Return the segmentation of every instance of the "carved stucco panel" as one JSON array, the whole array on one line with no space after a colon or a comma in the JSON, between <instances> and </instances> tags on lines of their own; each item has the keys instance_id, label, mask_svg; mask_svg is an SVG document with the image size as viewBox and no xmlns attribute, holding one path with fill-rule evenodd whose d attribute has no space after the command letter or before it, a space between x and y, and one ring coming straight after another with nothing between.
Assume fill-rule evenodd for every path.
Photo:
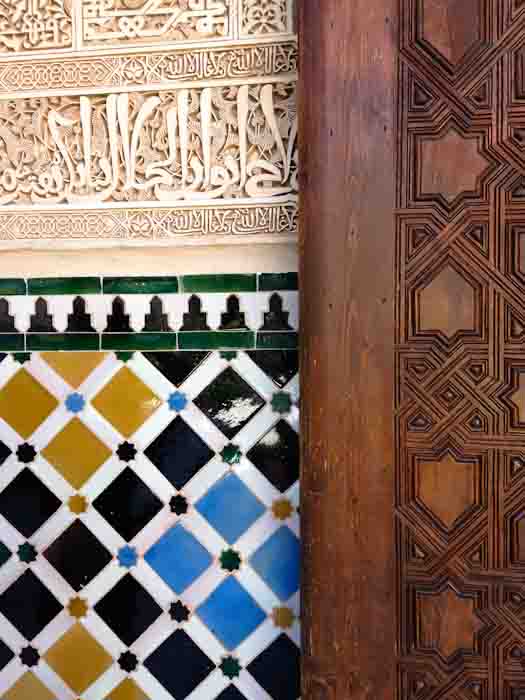
<instances>
[{"instance_id":1,"label":"carved stucco panel","mask_svg":"<svg viewBox=\"0 0 525 700\"><path fill-rule=\"evenodd\" d=\"M77 245L97 239L106 243L203 242L203 238L244 239L295 239L297 187L296 46L292 0L71 0L11 0L0 15L0 246Z\"/></svg>"}]
</instances>

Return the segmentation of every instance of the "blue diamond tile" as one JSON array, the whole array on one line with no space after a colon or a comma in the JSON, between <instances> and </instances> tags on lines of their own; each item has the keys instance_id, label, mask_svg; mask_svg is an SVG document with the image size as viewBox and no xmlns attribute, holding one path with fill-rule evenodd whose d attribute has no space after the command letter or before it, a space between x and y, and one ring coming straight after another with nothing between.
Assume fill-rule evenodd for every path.
<instances>
[{"instance_id":1,"label":"blue diamond tile","mask_svg":"<svg viewBox=\"0 0 525 700\"><path fill-rule=\"evenodd\" d=\"M199 512L223 537L228 543L232 544L266 511L263 505L237 475L229 473L210 488L206 494L197 502L195 507Z\"/></svg>"},{"instance_id":2,"label":"blue diamond tile","mask_svg":"<svg viewBox=\"0 0 525 700\"><path fill-rule=\"evenodd\" d=\"M287 526L282 526L251 556L250 563L253 568L282 601L286 601L299 587L300 542Z\"/></svg>"},{"instance_id":3,"label":"blue diamond tile","mask_svg":"<svg viewBox=\"0 0 525 700\"><path fill-rule=\"evenodd\" d=\"M222 643L227 650L233 650L241 643L267 618L265 613L237 580L233 575L224 580L197 610L197 614L210 630Z\"/></svg>"},{"instance_id":4,"label":"blue diamond tile","mask_svg":"<svg viewBox=\"0 0 525 700\"><path fill-rule=\"evenodd\" d=\"M212 563L212 556L198 540L181 525L177 524L163 535L148 551L143 558L155 571L177 594L181 593L199 577Z\"/></svg>"}]
</instances>

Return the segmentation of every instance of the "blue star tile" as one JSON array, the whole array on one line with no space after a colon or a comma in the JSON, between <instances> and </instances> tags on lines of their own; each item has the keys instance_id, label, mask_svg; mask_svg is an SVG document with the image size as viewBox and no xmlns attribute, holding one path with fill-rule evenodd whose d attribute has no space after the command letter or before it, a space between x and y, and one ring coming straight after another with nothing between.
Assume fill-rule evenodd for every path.
<instances>
[{"instance_id":1,"label":"blue star tile","mask_svg":"<svg viewBox=\"0 0 525 700\"><path fill-rule=\"evenodd\" d=\"M234 576L228 576L197 610L197 614L210 630L222 643L227 650L233 650L249 636L266 618L266 614L241 585Z\"/></svg>"},{"instance_id":2,"label":"blue star tile","mask_svg":"<svg viewBox=\"0 0 525 700\"><path fill-rule=\"evenodd\" d=\"M200 514L218 531L229 544L233 544L265 511L264 506L236 474L229 473L212 486L202 498L194 505Z\"/></svg>"},{"instance_id":3,"label":"blue star tile","mask_svg":"<svg viewBox=\"0 0 525 700\"><path fill-rule=\"evenodd\" d=\"M181 525L177 524L163 535L157 543L150 548L143 558L168 585L179 595L198 578L212 563L212 556L198 540Z\"/></svg>"},{"instance_id":4,"label":"blue star tile","mask_svg":"<svg viewBox=\"0 0 525 700\"><path fill-rule=\"evenodd\" d=\"M282 526L251 556L250 563L253 568L282 601L286 601L299 587L299 576L300 542L287 526Z\"/></svg>"},{"instance_id":5,"label":"blue star tile","mask_svg":"<svg viewBox=\"0 0 525 700\"><path fill-rule=\"evenodd\" d=\"M117 556L120 566L127 568L131 568L137 564L137 553L134 547L127 545L120 549Z\"/></svg>"},{"instance_id":6,"label":"blue star tile","mask_svg":"<svg viewBox=\"0 0 525 700\"><path fill-rule=\"evenodd\" d=\"M183 392L177 391L169 395L168 402L169 408L174 411L179 412L183 410L188 404L188 400L186 396Z\"/></svg>"},{"instance_id":7,"label":"blue star tile","mask_svg":"<svg viewBox=\"0 0 525 700\"><path fill-rule=\"evenodd\" d=\"M78 413L82 411L85 405L85 399L81 394L77 393L71 393L67 398L65 402L66 407L70 412L74 413Z\"/></svg>"}]
</instances>

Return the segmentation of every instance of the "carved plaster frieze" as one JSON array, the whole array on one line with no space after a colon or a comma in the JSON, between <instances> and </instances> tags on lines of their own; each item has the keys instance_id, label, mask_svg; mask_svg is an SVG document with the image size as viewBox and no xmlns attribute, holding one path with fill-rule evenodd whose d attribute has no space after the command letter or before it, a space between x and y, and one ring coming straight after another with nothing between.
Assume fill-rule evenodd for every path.
<instances>
[{"instance_id":1,"label":"carved plaster frieze","mask_svg":"<svg viewBox=\"0 0 525 700\"><path fill-rule=\"evenodd\" d=\"M216 237L293 238L296 233L297 167L297 122L295 98L297 56L292 0L56 0L8 0L9 9L0 17L0 246L37 245L42 241L80 244L97 239L105 243L198 242Z\"/></svg>"},{"instance_id":2,"label":"carved plaster frieze","mask_svg":"<svg viewBox=\"0 0 525 700\"><path fill-rule=\"evenodd\" d=\"M243 243L261 241L289 242L295 239L297 232L297 213L295 203L271 203L263 205L249 204L241 206L178 206L169 208L119 209L108 210L74 209L55 211L35 211L24 209L13 212L0 212L0 245L5 248L30 247L47 247L54 242L67 247L158 244L163 245L221 243Z\"/></svg>"},{"instance_id":3,"label":"carved plaster frieze","mask_svg":"<svg viewBox=\"0 0 525 700\"><path fill-rule=\"evenodd\" d=\"M78 93L87 88L120 89L134 89L145 86L155 88L170 87L187 82L212 81L242 82L248 79L258 79L276 82L284 77L294 80L297 69L297 45L293 39L285 42L255 43L219 47L209 46L183 49L143 52L130 52L92 56L84 54L56 59L45 58L14 61L0 61L0 90L8 94L24 94L32 92L40 94L44 91L64 93Z\"/></svg>"}]
</instances>

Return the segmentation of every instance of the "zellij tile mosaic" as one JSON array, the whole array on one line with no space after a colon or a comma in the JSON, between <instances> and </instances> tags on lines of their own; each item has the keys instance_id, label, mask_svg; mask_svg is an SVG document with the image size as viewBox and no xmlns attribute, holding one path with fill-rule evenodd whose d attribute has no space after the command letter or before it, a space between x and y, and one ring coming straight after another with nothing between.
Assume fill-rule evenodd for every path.
<instances>
[{"instance_id":1,"label":"zellij tile mosaic","mask_svg":"<svg viewBox=\"0 0 525 700\"><path fill-rule=\"evenodd\" d=\"M298 366L296 349L255 349L106 352L41 352L0 355L0 697L4 700L292 700L299 698ZM127 279L82 282L82 293L143 294L149 281ZM210 279L160 279L154 291L209 289ZM70 284L58 280L52 288L36 282L28 284L31 294L71 293ZM253 291L255 279L235 280ZM266 298L261 313L270 314Z\"/></svg>"}]
</instances>

